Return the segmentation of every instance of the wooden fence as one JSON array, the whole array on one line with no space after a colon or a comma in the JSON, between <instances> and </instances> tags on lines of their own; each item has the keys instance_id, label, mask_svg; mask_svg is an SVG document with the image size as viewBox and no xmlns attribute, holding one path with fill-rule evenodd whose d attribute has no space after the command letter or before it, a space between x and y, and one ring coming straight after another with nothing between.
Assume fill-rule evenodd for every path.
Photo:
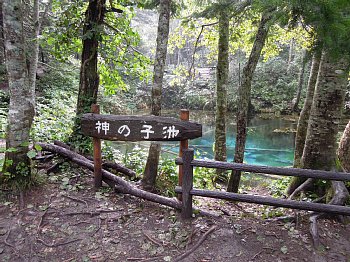
<instances>
[{"instance_id":1,"label":"wooden fence","mask_svg":"<svg viewBox=\"0 0 350 262\"><path fill-rule=\"evenodd\" d=\"M346 181L350 181L350 173L332 172L327 171L290 168L272 167L243 164L214 161L194 160L194 153L193 149L185 149L181 158L176 159L176 164L182 165L183 178L182 179L182 186L176 187L175 192L182 194L182 218L188 218L192 217L192 196L198 196L237 201L289 208L337 214L350 216L350 207L333 205L328 204L314 203L268 197L253 195L233 193L218 191L195 189L193 187L193 167L200 167L215 168L229 170L237 170L249 172L271 174L285 176L293 176L329 180Z\"/></svg>"}]
</instances>

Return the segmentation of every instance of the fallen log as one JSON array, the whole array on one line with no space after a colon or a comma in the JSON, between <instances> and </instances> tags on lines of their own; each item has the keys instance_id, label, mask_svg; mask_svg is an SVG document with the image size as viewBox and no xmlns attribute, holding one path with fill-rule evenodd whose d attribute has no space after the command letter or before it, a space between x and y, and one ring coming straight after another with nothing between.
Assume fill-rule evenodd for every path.
<instances>
[{"instance_id":1,"label":"fallen log","mask_svg":"<svg viewBox=\"0 0 350 262\"><path fill-rule=\"evenodd\" d=\"M109 161L103 161L102 166L104 168L108 168L114 170L114 171L122 173L122 174L127 176L131 178L135 178L136 176L136 172L117 163ZM86 156L86 158L93 162L93 157L90 156Z\"/></svg>"},{"instance_id":2,"label":"fallen log","mask_svg":"<svg viewBox=\"0 0 350 262\"><path fill-rule=\"evenodd\" d=\"M117 163L109 161L105 161L102 163L102 167L105 168L109 168L121 173L124 175L125 175L132 178L136 177L136 172ZM54 141L54 145L64 148L70 151L74 152L76 152L72 150L70 146L63 142L56 140ZM93 163L93 157L89 156L85 156L87 159L92 161Z\"/></svg>"},{"instance_id":3,"label":"fallen log","mask_svg":"<svg viewBox=\"0 0 350 262\"><path fill-rule=\"evenodd\" d=\"M102 168L102 173L103 179L107 184L111 186L119 192L132 195L154 202L167 206L180 210L182 205L175 199L162 196L152 193L143 190L136 187L122 178L115 175L103 169ZM44 143L36 143L41 146L42 150L49 151L60 155L76 163L81 166L89 169L90 170L94 170L94 165L90 160L83 156L77 153L60 146Z\"/></svg>"}]
</instances>

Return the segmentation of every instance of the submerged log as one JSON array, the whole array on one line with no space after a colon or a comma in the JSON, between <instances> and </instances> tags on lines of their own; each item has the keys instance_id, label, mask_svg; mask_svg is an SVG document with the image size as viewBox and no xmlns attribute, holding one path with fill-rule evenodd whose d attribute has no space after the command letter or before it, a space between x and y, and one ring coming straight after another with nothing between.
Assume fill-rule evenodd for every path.
<instances>
[{"instance_id":1,"label":"submerged log","mask_svg":"<svg viewBox=\"0 0 350 262\"><path fill-rule=\"evenodd\" d=\"M115 175L103 169L102 170L102 174L103 180L117 191L123 193L132 195L154 202L167 206L180 210L182 204L175 199L162 196L142 190L133 185L122 178ZM94 167L93 163L85 157L77 153L67 149L60 146L44 143L36 143L42 147L42 150L53 152L65 157L79 165L93 171Z\"/></svg>"}]
</instances>

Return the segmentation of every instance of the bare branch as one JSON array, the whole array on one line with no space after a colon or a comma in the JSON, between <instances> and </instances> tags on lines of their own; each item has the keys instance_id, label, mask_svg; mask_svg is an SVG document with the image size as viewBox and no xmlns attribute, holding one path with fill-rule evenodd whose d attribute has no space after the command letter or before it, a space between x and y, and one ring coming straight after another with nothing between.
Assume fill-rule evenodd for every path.
<instances>
[{"instance_id":1,"label":"bare branch","mask_svg":"<svg viewBox=\"0 0 350 262\"><path fill-rule=\"evenodd\" d=\"M195 76L194 64L195 60L195 55L198 47L199 41L205 27L213 26L214 25L218 24L218 22L213 22L213 23L201 25L201 30L198 36L197 37L195 44L194 49L192 56L192 60L191 65L188 71L189 75L189 76L194 78ZM193 71L193 77L192 74L192 69Z\"/></svg>"}]
</instances>

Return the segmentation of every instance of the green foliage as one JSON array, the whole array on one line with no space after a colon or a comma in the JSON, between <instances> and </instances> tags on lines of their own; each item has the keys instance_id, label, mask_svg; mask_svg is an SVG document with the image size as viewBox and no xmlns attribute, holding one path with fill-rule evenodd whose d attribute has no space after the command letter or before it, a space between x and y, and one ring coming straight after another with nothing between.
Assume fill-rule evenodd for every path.
<instances>
[{"instance_id":1,"label":"green foliage","mask_svg":"<svg viewBox=\"0 0 350 262\"><path fill-rule=\"evenodd\" d=\"M7 123L7 119L9 100L9 93L2 90L0 90L0 138L5 138L6 132Z\"/></svg>"},{"instance_id":2,"label":"green foliage","mask_svg":"<svg viewBox=\"0 0 350 262\"><path fill-rule=\"evenodd\" d=\"M16 166L16 170L12 173L5 171L0 178L0 182L3 188L13 191L14 193L21 192L39 184L43 183L44 180L42 176L35 167L32 162L31 164L21 162ZM13 164L13 160L8 160L0 159L1 165L9 167Z\"/></svg>"},{"instance_id":3,"label":"green foliage","mask_svg":"<svg viewBox=\"0 0 350 262\"><path fill-rule=\"evenodd\" d=\"M280 112L288 108L289 105L295 96L296 91L298 83L298 71L297 67L292 65L291 69L289 74L286 74L287 66L287 62L280 58L274 58L263 64L258 64L255 75L253 79L252 90L252 98L254 106L256 110L263 108L272 108Z\"/></svg>"},{"instance_id":4,"label":"green foliage","mask_svg":"<svg viewBox=\"0 0 350 262\"><path fill-rule=\"evenodd\" d=\"M350 34L350 18L349 20L350 2L347 0L328 1L316 0L304 1L294 0L290 1L284 0L272 0L270 1L257 1L257 4L264 9L269 8L272 6L278 6L279 8L276 13L279 18L279 22L285 25L287 24L291 27L302 24L307 31L312 40L311 44L314 49L326 48L335 56L343 55L350 51L350 47L348 37Z\"/></svg>"},{"instance_id":5,"label":"green foliage","mask_svg":"<svg viewBox=\"0 0 350 262\"><path fill-rule=\"evenodd\" d=\"M171 197L175 197L176 195L175 191L174 191L176 186L178 185L178 170L176 165L174 159L168 158L162 158L160 159L159 170L159 174L157 178L156 185L157 190L163 194L164 195Z\"/></svg>"},{"instance_id":6,"label":"green foliage","mask_svg":"<svg viewBox=\"0 0 350 262\"><path fill-rule=\"evenodd\" d=\"M194 168L194 174L193 183L195 188L210 189L214 189L215 187L215 182L214 182L216 175L215 169L211 168L207 168L198 167Z\"/></svg>"},{"instance_id":7,"label":"green foliage","mask_svg":"<svg viewBox=\"0 0 350 262\"><path fill-rule=\"evenodd\" d=\"M78 84L77 79L78 76L76 71L71 73L67 73L68 71L64 74L56 70L52 70L43 77L38 80L37 88L41 96L37 97L36 114L33 125L32 132L32 138L36 141L51 141L56 140L65 141L72 131L75 113L77 94L77 88Z\"/></svg>"},{"instance_id":8,"label":"green foliage","mask_svg":"<svg viewBox=\"0 0 350 262\"><path fill-rule=\"evenodd\" d=\"M123 156L122 161L126 167L127 167L135 171L137 175L137 179L140 179L143 173L144 168L146 164L147 158L147 151L136 145L130 152L126 151L124 155Z\"/></svg>"},{"instance_id":9,"label":"green foliage","mask_svg":"<svg viewBox=\"0 0 350 262\"><path fill-rule=\"evenodd\" d=\"M124 11L120 15L113 12L106 12L103 25L97 25L85 35L81 35L87 3L83 1L70 0L69 2L54 1L52 10L53 16L50 26L45 28L43 36L42 46L54 56L58 60L67 62L73 60L73 56L82 51L82 44L81 39L92 37L92 34L97 34L100 41L99 46L99 61L98 69L100 76L100 82L105 88L106 93L110 94L114 94L116 89L128 89L127 79L130 77L137 77L143 80L150 79L150 72L148 66L151 61L136 49L140 41L140 37L131 27L131 20L134 15L134 8L123 1L115 1L113 7ZM109 10L111 7L109 1L105 9Z\"/></svg>"},{"instance_id":10,"label":"green foliage","mask_svg":"<svg viewBox=\"0 0 350 262\"><path fill-rule=\"evenodd\" d=\"M285 196L285 194L286 190L290 183L291 179L291 177L283 177L283 178L272 180L268 187L269 190L271 195L275 197L281 197Z\"/></svg>"}]
</instances>

